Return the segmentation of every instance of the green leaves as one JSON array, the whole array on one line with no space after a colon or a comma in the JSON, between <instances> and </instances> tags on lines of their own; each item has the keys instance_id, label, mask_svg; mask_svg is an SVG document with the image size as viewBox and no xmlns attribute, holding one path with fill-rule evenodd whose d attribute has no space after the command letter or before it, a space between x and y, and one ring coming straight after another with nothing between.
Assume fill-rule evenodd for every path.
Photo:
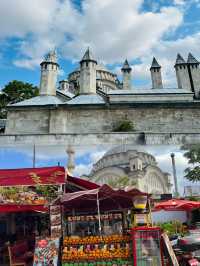
<instances>
[{"instance_id":1,"label":"green leaves","mask_svg":"<svg viewBox=\"0 0 200 266\"><path fill-rule=\"evenodd\" d=\"M184 155L188 160L189 167L185 169L185 178L186 178L190 181L195 182L200 181L200 145L196 144L198 145L192 145L181 148L184 150L187 149L189 150L185 152Z\"/></svg>"},{"instance_id":2,"label":"green leaves","mask_svg":"<svg viewBox=\"0 0 200 266\"><path fill-rule=\"evenodd\" d=\"M12 104L18 102L37 96L39 93L39 89L31 84L22 82L20 81L14 80L10 82L2 89L0 96L0 118L6 118L6 107L8 104Z\"/></svg>"},{"instance_id":3,"label":"green leaves","mask_svg":"<svg viewBox=\"0 0 200 266\"><path fill-rule=\"evenodd\" d=\"M113 127L113 132L127 132L134 131L134 126L132 122L128 120L122 120L124 121L119 121L117 125L115 125L114 129Z\"/></svg>"}]
</instances>

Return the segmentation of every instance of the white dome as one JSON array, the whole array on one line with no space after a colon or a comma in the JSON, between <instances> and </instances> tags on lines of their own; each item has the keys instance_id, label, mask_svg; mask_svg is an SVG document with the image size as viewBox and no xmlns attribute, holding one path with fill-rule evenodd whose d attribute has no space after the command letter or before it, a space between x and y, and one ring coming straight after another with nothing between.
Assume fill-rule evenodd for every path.
<instances>
[{"instance_id":1,"label":"white dome","mask_svg":"<svg viewBox=\"0 0 200 266\"><path fill-rule=\"evenodd\" d=\"M136 147L134 145L130 145L124 144L123 145L117 146L113 148L106 152L104 156L107 156L116 154L120 153L124 153L128 151L133 151L137 152Z\"/></svg>"}]
</instances>

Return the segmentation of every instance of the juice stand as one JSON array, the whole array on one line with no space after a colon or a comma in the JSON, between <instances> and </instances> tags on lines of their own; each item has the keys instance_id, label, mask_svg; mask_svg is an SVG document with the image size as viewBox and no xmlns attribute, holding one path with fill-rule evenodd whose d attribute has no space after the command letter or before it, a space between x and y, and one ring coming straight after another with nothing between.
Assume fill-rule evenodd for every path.
<instances>
[{"instance_id":1,"label":"juice stand","mask_svg":"<svg viewBox=\"0 0 200 266\"><path fill-rule=\"evenodd\" d=\"M133 206L133 198L138 195L148 196L146 194L135 189L130 191L118 190L114 190L106 185L104 185L97 189L79 192L65 194L61 199L61 203L63 208L63 232L62 265L65 266L73 266L81 265L85 266L102 265L133 265L132 248L131 237L129 233L127 218L128 212Z\"/></svg>"}]
</instances>

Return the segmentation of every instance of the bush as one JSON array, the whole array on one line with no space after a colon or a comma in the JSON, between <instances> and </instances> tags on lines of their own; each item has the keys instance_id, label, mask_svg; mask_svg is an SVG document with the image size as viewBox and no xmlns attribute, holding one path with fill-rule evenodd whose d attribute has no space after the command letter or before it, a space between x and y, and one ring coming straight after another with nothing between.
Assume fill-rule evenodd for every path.
<instances>
[{"instance_id":1,"label":"bush","mask_svg":"<svg viewBox=\"0 0 200 266\"><path fill-rule=\"evenodd\" d=\"M132 122L128 120L123 120L125 121L121 121L114 127L113 132L125 132L134 131L134 127Z\"/></svg>"}]
</instances>

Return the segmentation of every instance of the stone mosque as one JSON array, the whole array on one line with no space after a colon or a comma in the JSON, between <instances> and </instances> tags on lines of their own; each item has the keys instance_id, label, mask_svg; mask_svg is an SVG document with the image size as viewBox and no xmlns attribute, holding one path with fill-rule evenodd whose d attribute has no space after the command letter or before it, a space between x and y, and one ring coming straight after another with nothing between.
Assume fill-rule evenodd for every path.
<instances>
[{"instance_id":1,"label":"stone mosque","mask_svg":"<svg viewBox=\"0 0 200 266\"><path fill-rule=\"evenodd\" d=\"M84 175L81 177L94 182L100 185L107 184L113 187L118 188L123 187L135 187L141 191L149 193L154 195L158 195L171 193L172 184L171 183L171 177L169 173L164 172L160 169L154 156L146 152L136 150L136 147L132 145L121 145L113 148L106 152L93 166L91 171L88 175ZM68 170L72 171L75 167L74 162L74 151L72 152L73 148L67 150L68 158L68 162L67 166Z\"/></svg>"},{"instance_id":2,"label":"stone mosque","mask_svg":"<svg viewBox=\"0 0 200 266\"><path fill-rule=\"evenodd\" d=\"M178 133L186 134L190 133L194 134L200 132L200 63L190 52L187 61L178 53L174 68L177 78L177 88L167 88L163 87L161 67L154 57L150 69L150 73L152 81L152 87L148 89L137 89L132 86L132 70L134 72L126 59L121 68L123 80L120 82L116 74L99 64L88 48L80 62L80 67L68 75L67 79L59 81L59 86L57 78L59 66L55 52L50 52L45 58L41 64L40 92L39 96L7 106L7 117L5 134L10 135L33 135L44 134L48 135L57 134L92 134L118 132L126 131L137 132L142 134L153 133L177 134ZM127 129L122 126L124 123L132 126Z\"/></svg>"}]
</instances>

